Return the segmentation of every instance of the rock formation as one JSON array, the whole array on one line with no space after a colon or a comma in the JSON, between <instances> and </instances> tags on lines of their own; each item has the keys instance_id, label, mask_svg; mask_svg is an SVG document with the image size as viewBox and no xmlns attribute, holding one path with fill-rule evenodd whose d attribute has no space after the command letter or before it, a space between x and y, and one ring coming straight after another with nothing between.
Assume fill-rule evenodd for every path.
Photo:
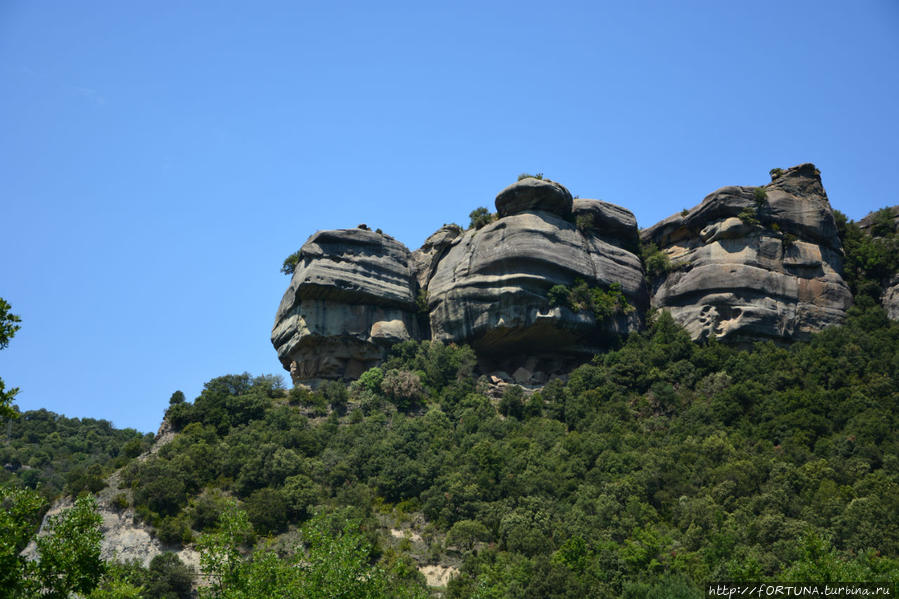
<instances>
[{"instance_id":1,"label":"rock formation","mask_svg":"<svg viewBox=\"0 0 899 599\"><path fill-rule=\"evenodd\" d=\"M513 372L512 381L539 384L551 372L561 370L607 346L610 341L642 326L647 307L666 309L698 340L713 335L733 342L800 339L842 320L853 298L842 278L842 249L833 215L816 167L806 164L775 172L765 187L724 187L707 196L698 206L668 218L639 233L634 215L626 209L598 200L574 199L564 185L528 176L502 190L496 197L497 218L480 228L464 231L456 225L444 225L413 253L388 236L362 229L316 232L303 247L292 280L278 311L271 339L282 362L296 382L355 377L384 358L387 345L411 338L471 344L491 370ZM591 295L619 293L627 301L610 312L587 307L583 301L558 301L558 286ZM649 288L638 253L642 244L658 247ZM895 318L899 316L899 284L896 280L883 299Z\"/></svg>"},{"instance_id":2,"label":"rock formation","mask_svg":"<svg viewBox=\"0 0 899 599\"><path fill-rule=\"evenodd\" d=\"M410 266L411 255L407 248L389 236L358 228L317 232L302 246L299 261L278 310L271 338L283 366L290 371L295 382L304 380L354 378L382 359L388 346L396 342L419 337L416 309L417 284Z\"/></svg>"},{"instance_id":3,"label":"rock formation","mask_svg":"<svg viewBox=\"0 0 899 599\"><path fill-rule=\"evenodd\" d=\"M607 288L614 283L620 284L624 295L634 307L643 308L647 301L639 257L615 243L622 237L636 237L636 224L632 214L622 208L594 200L576 200L579 210L602 215L582 231L575 226L571 197L565 188L556 183L530 178L506 188L495 198L499 219L477 230L470 230L454 240L427 281L432 338L440 341L469 343L481 354L489 356L532 355L537 353L590 354L607 343L612 336L625 333L640 327L640 309L599 322L589 311L575 312L567 307L550 305L547 292L555 285L572 286L578 278L592 287Z\"/></svg>"},{"instance_id":4,"label":"rock formation","mask_svg":"<svg viewBox=\"0 0 899 599\"><path fill-rule=\"evenodd\" d=\"M830 325L841 322L853 299L842 277L842 250L832 212L816 168L809 163L781 172L765 187L724 187L707 196L699 205L683 214L674 215L643 231L641 235L644 244L653 243L667 255L670 270L652 283L652 307L667 309L696 339L713 335L734 341L764 339L786 340L803 338Z\"/></svg>"}]
</instances>

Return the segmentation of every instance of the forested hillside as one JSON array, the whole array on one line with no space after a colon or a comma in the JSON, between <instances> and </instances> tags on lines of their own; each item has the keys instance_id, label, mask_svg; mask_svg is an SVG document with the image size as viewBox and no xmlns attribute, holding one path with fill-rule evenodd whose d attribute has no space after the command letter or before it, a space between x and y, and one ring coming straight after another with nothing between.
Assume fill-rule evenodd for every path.
<instances>
[{"instance_id":1,"label":"forested hillside","mask_svg":"<svg viewBox=\"0 0 899 599\"><path fill-rule=\"evenodd\" d=\"M419 341L397 345L390 360L347 387L334 383L312 393L298 389L286 393L272 377L228 376L211 380L195 402L172 405L167 418L180 434L150 460L129 464L124 473L140 512L172 540L190 541L197 532L214 530L228 497L237 498L258 537L277 534L321 511L344 509L362 520L374 543L379 515L417 522L426 549L413 557L423 562L461 562L461 574L449 584L448 597L576 597L595 592L643 596L653 584L696 589L709 580L808 579L879 580L899 577L899 443L895 435L899 393L899 329L872 300L861 297L845 325L826 330L811 341L783 348L767 343L742 351L716 343L696 344L662 312L646 332L632 334L623 345L573 372L567 383L556 380L533 394L511 384L495 399L496 388L471 376L475 356L466 348ZM388 552L394 564L414 549L408 544Z\"/></svg>"},{"instance_id":2,"label":"forested hillside","mask_svg":"<svg viewBox=\"0 0 899 599\"><path fill-rule=\"evenodd\" d=\"M22 487L37 488L47 499L64 492L81 496L103 488L103 477L119 466L114 510L131 509L171 549L187 545L201 552L199 573L188 569L171 552L155 557L149 565L101 563L98 551L61 568L85 574L76 581L92 598L183 599L196 595L190 581L204 581L201 596L219 599L278 597L423 597L437 593L449 598L699 597L712 581L899 581L899 327L879 304L896 275L896 223L882 210L861 225L836 217L846 252L846 280L856 298L845 323L788 346L766 342L737 348L712 338L698 343L665 312L650 312L646 327L564 377L530 389L476 373L476 354L467 346L412 340L394 345L387 360L348 385L331 381L314 390L284 387L281 377L234 374L211 379L193 402L174 392L165 417L163 441L139 460L130 460L149 449L152 436L114 429L105 421L69 419L41 410L14 420L0 454L0 519L9 524L0 538L0 558L15 585L3 597L21 597L62 584L57 570L27 564L17 554L38 524L45 502ZM48 556L89 550L98 539L89 499L81 498L72 513L81 524L57 524L69 542L43 542ZM427 590L422 570L454 574L442 590Z\"/></svg>"},{"instance_id":3,"label":"forested hillside","mask_svg":"<svg viewBox=\"0 0 899 599\"><path fill-rule=\"evenodd\" d=\"M96 492L103 488L105 476L149 448L153 438L153 434L142 434L132 429L115 429L108 420L70 418L42 409L21 413L17 418L1 423L0 437L4 441L0 445L0 483L37 489L46 499L51 500L63 493L77 495L83 491Z\"/></svg>"}]
</instances>

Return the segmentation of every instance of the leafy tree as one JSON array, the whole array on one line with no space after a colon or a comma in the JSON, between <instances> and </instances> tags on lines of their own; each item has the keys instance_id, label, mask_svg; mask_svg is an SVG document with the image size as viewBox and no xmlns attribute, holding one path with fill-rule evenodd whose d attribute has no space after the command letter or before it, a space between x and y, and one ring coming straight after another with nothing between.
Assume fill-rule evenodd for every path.
<instances>
[{"instance_id":1,"label":"leafy tree","mask_svg":"<svg viewBox=\"0 0 899 599\"><path fill-rule=\"evenodd\" d=\"M20 317L9 312L11 306L2 298L0 298L0 350L5 349L8 345L10 340L21 327L16 323L22 322ZM14 388L7 391L1 377L0 379L0 420L7 418L15 418L18 414L11 406L11 402L20 389Z\"/></svg>"},{"instance_id":2,"label":"leafy tree","mask_svg":"<svg viewBox=\"0 0 899 599\"><path fill-rule=\"evenodd\" d=\"M485 207L478 207L470 213L470 222L469 229L479 229L496 220L496 217Z\"/></svg>"},{"instance_id":3,"label":"leafy tree","mask_svg":"<svg viewBox=\"0 0 899 599\"><path fill-rule=\"evenodd\" d=\"M371 547L361 533L358 521L348 520L342 515L316 516L302 528L302 543L290 557L281 560L272 552L260 552L249 558L242 557L240 547L249 529L249 521L243 512L233 509L223 513L220 532L203 537L199 544L202 570L213 584L200 592L202 597L218 599L266 599L270 597L282 597L286 599L353 599L422 598L427 596L420 583L409 583L371 563Z\"/></svg>"},{"instance_id":4,"label":"leafy tree","mask_svg":"<svg viewBox=\"0 0 899 599\"><path fill-rule=\"evenodd\" d=\"M48 519L45 534L35 539L38 558L35 562L27 560L19 554L34 537L45 503L35 491L0 486L0 599L30 598L37 596L55 599L67 599L71 593L88 594L95 588L106 567L100 558L101 522L93 497L82 497L76 500L73 506Z\"/></svg>"}]
</instances>

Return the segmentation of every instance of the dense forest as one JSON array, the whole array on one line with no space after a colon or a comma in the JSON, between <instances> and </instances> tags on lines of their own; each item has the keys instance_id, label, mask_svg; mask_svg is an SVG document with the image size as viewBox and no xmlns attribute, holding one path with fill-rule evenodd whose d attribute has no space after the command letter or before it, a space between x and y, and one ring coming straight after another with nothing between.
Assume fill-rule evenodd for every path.
<instances>
[{"instance_id":1,"label":"dense forest","mask_svg":"<svg viewBox=\"0 0 899 599\"><path fill-rule=\"evenodd\" d=\"M694 343L666 312L652 314L646 331L631 334L614 349L537 390L497 383L477 374L471 348L424 341L397 344L388 360L348 385L331 381L316 390L286 389L278 376L227 375L210 380L193 403L174 393L165 420L177 434L156 452L121 468L122 508L130 506L168 544L192 544L201 550L205 597L428 597L418 565L439 564L459 568L442 593L449 598L700 597L710 581L898 581L899 570L899 323L888 320L878 301L884 285L898 268L895 228L875 226L870 234L843 218L838 220L847 254L847 279L857 299L845 323L787 347L767 342L740 349L716 342ZM69 421L46 412L27 413L0 454L12 466L0 503L15 506L10 483L83 495L96 490L93 480L145 449L149 440L132 431L114 431L101 421ZM101 565L91 597L189 597L192 573L166 553L145 569L133 564ZM26 517L35 526L39 510L33 508Z\"/></svg>"},{"instance_id":2,"label":"dense forest","mask_svg":"<svg viewBox=\"0 0 899 599\"><path fill-rule=\"evenodd\" d=\"M83 491L97 492L105 486L104 477L149 448L153 440L153 434L142 434L132 429L117 429L107 420L68 418L42 409L25 412L3 423L0 433L3 443L0 447L0 483L37 489L46 499L51 500L63 493L77 495Z\"/></svg>"}]
</instances>

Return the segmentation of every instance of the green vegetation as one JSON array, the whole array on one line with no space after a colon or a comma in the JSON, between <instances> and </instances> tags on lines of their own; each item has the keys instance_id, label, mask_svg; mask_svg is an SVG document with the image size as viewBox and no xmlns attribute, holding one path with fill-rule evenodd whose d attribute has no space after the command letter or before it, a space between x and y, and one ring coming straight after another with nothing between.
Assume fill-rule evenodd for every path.
<instances>
[{"instance_id":1,"label":"green vegetation","mask_svg":"<svg viewBox=\"0 0 899 599\"><path fill-rule=\"evenodd\" d=\"M297 251L288 256L284 261L281 268L280 273L287 275L293 275L298 264L301 256L301 250L297 250Z\"/></svg>"},{"instance_id":2,"label":"green vegetation","mask_svg":"<svg viewBox=\"0 0 899 599\"><path fill-rule=\"evenodd\" d=\"M2 298L0 298L0 350L7 348L10 340L21 327L16 323L22 322L20 317L9 312L11 306ZM14 418L17 412L11 408L11 403L14 397L18 392L19 388L13 388L9 390L5 390L5 384L0 377L0 423L5 419Z\"/></svg>"},{"instance_id":3,"label":"green vegetation","mask_svg":"<svg viewBox=\"0 0 899 599\"><path fill-rule=\"evenodd\" d=\"M866 295L879 299L890 280L899 270L899 238L890 209L882 209L874 214L868 234L862 230L857 223L848 220L842 213L835 211L835 218L845 254L844 267L844 278L854 295Z\"/></svg>"},{"instance_id":4,"label":"green vegetation","mask_svg":"<svg viewBox=\"0 0 899 599\"><path fill-rule=\"evenodd\" d=\"M587 312L592 313L598 323L617 314L627 314L632 312L636 309L629 304L622 291L621 285L617 283L612 284L606 289L591 287L582 279L576 279L572 288L561 285L555 285L548 291L548 301L551 306L564 306L576 312Z\"/></svg>"},{"instance_id":5,"label":"green vegetation","mask_svg":"<svg viewBox=\"0 0 899 599\"><path fill-rule=\"evenodd\" d=\"M754 200L757 205L761 205L767 202L767 193L765 189L761 187L756 187L753 191Z\"/></svg>"},{"instance_id":6,"label":"green vegetation","mask_svg":"<svg viewBox=\"0 0 899 599\"><path fill-rule=\"evenodd\" d=\"M784 174L784 170L780 168L774 168L769 171L769 173L772 181Z\"/></svg>"},{"instance_id":7,"label":"green vegetation","mask_svg":"<svg viewBox=\"0 0 899 599\"><path fill-rule=\"evenodd\" d=\"M756 227L760 225L760 222L758 216L758 212L756 209L747 207L738 214L738 218L744 223L749 226Z\"/></svg>"},{"instance_id":8,"label":"green vegetation","mask_svg":"<svg viewBox=\"0 0 899 599\"><path fill-rule=\"evenodd\" d=\"M585 233L595 229L595 216L591 213L585 213L576 215L575 222L576 228L580 231Z\"/></svg>"},{"instance_id":9,"label":"green vegetation","mask_svg":"<svg viewBox=\"0 0 899 599\"><path fill-rule=\"evenodd\" d=\"M471 376L475 360L471 349L426 342L399 343L383 367L373 368L348 387L343 411L332 406L335 389L287 393L269 378L232 375L210 381L195 402L172 405L168 415L181 433L152 458L127 465L123 478L133 486L136 506L152 521L171 519L185 523L194 539L222 532L214 517L235 500L244 515L243 534L250 542L281 531L304 530L330 518L332 539L364 536L365 558L352 563L383 573L410 561L409 545L391 546L376 534L378 518L413 512L427 523L427 549L415 559L444 559L448 550L462 553L461 575L450 583L446 597L652 596L663 588L677 588L690 597L707 580L781 580L815 571L827 579L885 580L899 576L899 444L894 432L899 424L899 330L869 298L860 297L847 322L787 349L764 343L743 351L715 343L697 344L663 312L644 333L632 334L621 347L574 371L566 384L556 379L534 393L510 385L497 401ZM220 597L255 597L279 586L241 587L263 579L261 571L282 572L265 581L307 589L289 564L310 564L312 546L304 543L277 558L263 549L242 560L231 596L222 587ZM405 580L413 590L421 586L413 575Z\"/></svg>"},{"instance_id":10,"label":"green vegetation","mask_svg":"<svg viewBox=\"0 0 899 599\"><path fill-rule=\"evenodd\" d=\"M662 251L653 242L643 246L640 253L646 275L650 281L659 276L663 275L671 270L671 264L667 254Z\"/></svg>"},{"instance_id":11,"label":"green vegetation","mask_svg":"<svg viewBox=\"0 0 899 599\"><path fill-rule=\"evenodd\" d=\"M179 434L155 454L126 464L120 477L138 514L171 543L192 542L202 552L201 574L213 583L201 595L217 599L277 597L426 597L417 563L452 563L461 569L445 590L444 598L700 597L707 581L896 581L899 577L899 343L899 323L889 321L873 298L897 268L893 222L878 214L868 233L837 217L856 301L845 323L787 348L764 342L743 350L714 341L698 344L664 312L652 316L646 331L631 334L620 346L537 390L495 385L473 375L477 358L469 347L410 341L394 346L387 360L348 386L332 381L315 390L285 389L277 376L229 375L210 380L192 403L173 393L166 417ZM79 499L69 525L57 525L58 544L73 538L78 546L43 543L41 560L29 565L17 555L36 529L46 502L24 482L18 468L0 487L0 578L0 599L77 592L91 599L187 599L192 572L169 553L143 568L133 564L104 564L94 557L96 520L90 498ZM65 484L47 465L80 437L90 438L100 473L143 450L148 439L137 434L102 437L103 421L72 421L44 412L28 413L13 423L14 437L1 451L14 451L21 465L45 450L51 459L33 462L40 490ZM628 309L618 289L597 290L578 280L571 288L553 288L551 301L600 316ZM422 537L416 544L379 532L399 521ZM647 245L643 263L662 262L664 254Z\"/></svg>"},{"instance_id":12,"label":"green vegetation","mask_svg":"<svg viewBox=\"0 0 899 599\"><path fill-rule=\"evenodd\" d=\"M5 438L8 425L9 437L0 447L0 483L36 489L49 501L64 492L74 496L85 491L96 492L104 486L103 479L112 471L148 449L153 439L153 434L142 434L132 429L116 429L106 420L67 418L43 409L25 412L0 430Z\"/></svg>"},{"instance_id":13,"label":"green vegetation","mask_svg":"<svg viewBox=\"0 0 899 599\"><path fill-rule=\"evenodd\" d=\"M492 213L485 207L478 207L470 213L470 220L469 229L479 229L493 222L497 219L497 215Z\"/></svg>"},{"instance_id":14,"label":"green vegetation","mask_svg":"<svg viewBox=\"0 0 899 599\"><path fill-rule=\"evenodd\" d=\"M518 175L517 180L520 181L528 178L532 178L540 180L545 180L542 172L535 173L537 174L522 173Z\"/></svg>"},{"instance_id":15,"label":"green vegetation","mask_svg":"<svg viewBox=\"0 0 899 599\"><path fill-rule=\"evenodd\" d=\"M72 507L48 519L46 534L34 539L34 535L47 504L38 493L29 489L16 489L0 484L0 599L29 599L40 596L55 599L67 599L71 593L88 593L95 588L104 571L104 564L100 558L100 520L93 497L78 498ZM36 541L37 560L29 561L19 554L32 539Z\"/></svg>"},{"instance_id":16,"label":"green vegetation","mask_svg":"<svg viewBox=\"0 0 899 599\"><path fill-rule=\"evenodd\" d=\"M373 549L361 528L361 522L345 512L317 516L306 523L301 530L301 543L285 558L270 550L258 551L250 557L243 557L241 548L252 529L245 513L232 507L223 513L218 531L204 536L199 543L203 571L212 584L200 592L203 599L266 599L274 597L289 599L328 599L332 598L387 599L424 598L428 596L419 577L411 574L406 564L398 563L389 569L372 565Z\"/></svg>"},{"instance_id":17,"label":"green vegetation","mask_svg":"<svg viewBox=\"0 0 899 599\"><path fill-rule=\"evenodd\" d=\"M419 314L425 316L429 313L428 306L429 300L428 291L425 287L421 289L420 288L416 297L416 309Z\"/></svg>"}]
</instances>

